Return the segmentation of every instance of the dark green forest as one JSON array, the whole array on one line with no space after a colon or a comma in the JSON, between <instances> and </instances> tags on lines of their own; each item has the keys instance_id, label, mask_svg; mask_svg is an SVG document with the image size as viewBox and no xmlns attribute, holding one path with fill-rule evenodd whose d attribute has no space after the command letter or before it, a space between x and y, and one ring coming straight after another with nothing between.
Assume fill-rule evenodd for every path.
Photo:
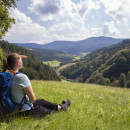
<instances>
[{"instance_id":1,"label":"dark green forest","mask_svg":"<svg viewBox=\"0 0 130 130\"><path fill-rule=\"evenodd\" d=\"M27 74L30 79L47 80L56 80L60 81L60 79L57 75L55 71L49 66L44 64L37 59L37 57L28 50L26 49L13 44L8 43L7 41L1 40L0 41L0 71L2 71L2 62L4 57L8 55L6 54L13 53L17 53L22 55L26 55L30 58L26 59L23 59L23 65L24 65L22 69L20 71L26 74Z\"/></svg>"},{"instance_id":2,"label":"dark green forest","mask_svg":"<svg viewBox=\"0 0 130 130\"><path fill-rule=\"evenodd\" d=\"M102 85L107 85L121 87L129 87L130 89L130 39L126 39L119 43L108 47L102 48L91 53L90 53L83 58L78 61L73 65L64 69L61 71L61 75L62 75L68 79L72 79L77 81L80 82L94 83Z\"/></svg>"},{"instance_id":3,"label":"dark green forest","mask_svg":"<svg viewBox=\"0 0 130 130\"><path fill-rule=\"evenodd\" d=\"M73 56L68 54L66 54L63 52L55 50L45 49L38 49L36 48L34 49L35 48L29 50L36 55L40 61L51 61L56 60L62 62L71 62L73 58Z\"/></svg>"}]
</instances>

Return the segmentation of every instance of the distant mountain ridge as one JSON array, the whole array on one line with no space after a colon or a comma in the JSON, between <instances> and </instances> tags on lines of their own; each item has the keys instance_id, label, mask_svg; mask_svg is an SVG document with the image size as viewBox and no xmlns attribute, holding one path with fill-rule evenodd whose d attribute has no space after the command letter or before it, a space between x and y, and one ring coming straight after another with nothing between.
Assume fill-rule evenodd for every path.
<instances>
[{"instance_id":1,"label":"distant mountain ridge","mask_svg":"<svg viewBox=\"0 0 130 130\"><path fill-rule=\"evenodd\" d=\"M91 37L84 40L76 41L56 41L45 44L28 43L27 44L25 43L14 43L16 44L23 47L28 48L32 48L49 49L54 50L63 51L69 54L78 54L82 52L91 52L95 50L100 49L100 48L110 46L110 45L118 43L122 41L124 39L119 38L115 38L102 36L100 37Z\"/></svg>"}]
</instances>

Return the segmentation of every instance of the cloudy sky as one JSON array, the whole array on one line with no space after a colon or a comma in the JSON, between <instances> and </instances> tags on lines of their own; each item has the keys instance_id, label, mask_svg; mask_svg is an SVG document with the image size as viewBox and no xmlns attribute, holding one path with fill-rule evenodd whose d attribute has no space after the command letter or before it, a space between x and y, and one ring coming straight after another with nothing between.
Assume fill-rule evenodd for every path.
<instances>
[{"instance_id":1,"label":"cloudy sky","mask_svg":"<svg viewBox=\"0 0 130 130\"><path fill-rule=\"evenodd\" d=\"M9 31L4 38L4 40L8 40L9 42L16 43L38 43L43 44L59 40L76 41L85 39L90 37L103 36L108 36L116 38L130 38L130 0L19 0L17 3L17 9L10 9L10 15L16 19L16 22Z\"/></svg>"}]
</instances>

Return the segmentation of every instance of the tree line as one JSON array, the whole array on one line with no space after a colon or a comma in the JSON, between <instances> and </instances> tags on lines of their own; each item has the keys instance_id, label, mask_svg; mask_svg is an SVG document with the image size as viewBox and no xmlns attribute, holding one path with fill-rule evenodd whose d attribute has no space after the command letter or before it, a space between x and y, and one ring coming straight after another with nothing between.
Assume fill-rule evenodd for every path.
<instances>
[{"instance_id":1,"label":"tree line","mask_svg":"<svg viewBox=\"0 0 130 130\"><path fill-rule=\"evenodd\" d=\"M30 58L26 59L23 59L23 65L24 65L22 69L21 68L21 72L25 73L26 74L27 74L30 79L47 80L55 80L60 81L60 79L54 70L48 65L46 65L39 61L35 55L30 52L30 51L26 49L13 44L8 43L7 41L1 40L0 41L0 49L1 47L0 52L0 70L1 72L3 68L2 63L4 57L8 55L6 54L13 53L17 53L22 55L26 55Z\"/></svg>"},{"instance_id":2,"label":"tree line","mask_svg":"<svg viewBox=\"0 0 130 130\"><path fill-rule=\"evenodd\" d=\"M47 49L40 49L34 48L36 49L31 49L30 51L37 56L40 61L51 61L56 60L62 62L71 62L73 58L74 57L68 54L64 54L66 53L60 51Z\"/></svg>"},{"instance_id":3,"label":"tree line","mask_svg":"<svg viewBox=\"0 0 130 130\"><path fill-rule=\"evenodd\" d=\"M94 83L102 85L108 85L120 87L130 87L130 39L125 39L127 40L123 40L121 43L115 44L109 47L102 48L91 53L89 53L86 57L75 62L77 63L73 65L62 70L61 71L61 75L69 79L78 80L78 82L81 82Z\"/></svg>"},{"instance_id":4,"label":"tree line","mask_svg":"<svg viewBox=\"0 0 130 130\"><path fill-rule=\"evenodd\" d=\"M7 29L11 28L11 25L15 23L15 19L10 17L9 13L9 9L12 7L16 7L16 5L15 0L0 0L0 40L4 35L5 37L5 33L9 30Z\"/></svg>"}]
</instances>

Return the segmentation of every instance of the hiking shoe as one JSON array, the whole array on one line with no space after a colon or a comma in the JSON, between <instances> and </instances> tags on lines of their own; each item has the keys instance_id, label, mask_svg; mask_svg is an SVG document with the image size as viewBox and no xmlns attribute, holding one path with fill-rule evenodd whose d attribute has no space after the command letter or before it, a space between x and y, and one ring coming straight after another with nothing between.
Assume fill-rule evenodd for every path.
<instances>
[{"instance_id":1,"label":"hiking shoe","mask_svg":"<svg viewBox=\"0 0 130 130\"><path fill-rule=\"evenodd\" d=\"M66 103L66 101L62 101L62 103L60 105L62 110L67 110L65 111L69 110L70 104L71 104L71 100L69 98Z\"/></svg>"}]
</instances>

